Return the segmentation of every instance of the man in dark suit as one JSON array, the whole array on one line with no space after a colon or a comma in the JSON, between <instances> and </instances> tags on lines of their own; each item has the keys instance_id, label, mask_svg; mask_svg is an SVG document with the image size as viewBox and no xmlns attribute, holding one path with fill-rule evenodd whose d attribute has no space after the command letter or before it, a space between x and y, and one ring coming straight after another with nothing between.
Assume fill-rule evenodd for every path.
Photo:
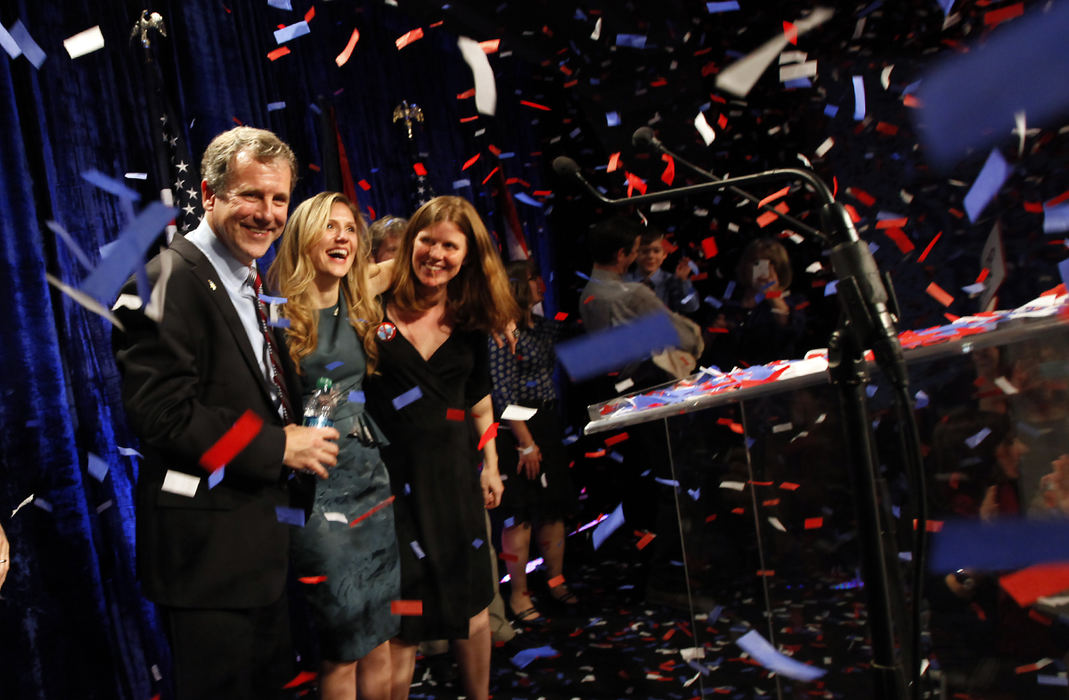
<instances>
[{"instance_id":1,"label":"man in dark suit","mask_svg":"<svg viewBox=\"0 0 1069 700\"><path fill-rule=\"evenodd\" d=\"M177 698L276 698L293 672L286 583L289 556L289 514L302 512L297 483L311 479L295 471L327 478L327 467L335 465L337 430L298 426L300 389L281 334L264 322L255 263L284 231L297 164L291 149L272 132L240 126L217 136L204 152L201 185L205 215L199 227L185 238L179 236L146 266L151 281L164 296L159 309L142 310L131 280L115 308L126 329L113 337L128 418L141 439L144 455L137 486L137 551L139 576L145 596L159 604L173 654ZM210 478L201 458L249 411L262 423L252 440Z\"/></svg>"}]
</instances>

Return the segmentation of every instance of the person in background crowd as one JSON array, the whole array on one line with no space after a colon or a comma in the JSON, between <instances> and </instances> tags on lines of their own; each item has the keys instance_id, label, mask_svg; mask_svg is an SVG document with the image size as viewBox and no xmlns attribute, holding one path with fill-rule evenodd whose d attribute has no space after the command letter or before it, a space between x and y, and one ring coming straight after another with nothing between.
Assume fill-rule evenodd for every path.
<instances>
[{"instance_id":1,"label":"person in background crowd","mask_svg":"<svg viewBox=\"0 0 1069 700\"><path fill-rule=\"evenodd\" d=\"M791 359L797 356L805 324L804 314L790 304L789 288L793 277L791 264L786 249L775 239L761 238L753 241L744 249L736 269L738 288L742 291L741 301L726 300L718 311L711 325L722 332L712 334L702 363L728 371L743 362L747 365L763 364L779 359Z\"/></svg>"},{"instance_id":2,"label":"person in background crowd","mask_svg":"<svg viewBox=\"0 0 1069 700\"><path fill-rule=\"evenodd\" d=\"M532 524L537 523L537 541L544 557L550 597L563 604L576 604L579 598L564 584L563 569L565 527L564 518L575 509L576 498L569 474L558 413L559 407L553 380L555 361L553 345L561 334L561 324L532 314L531 308L542 301L543 281L532 261L510 262L506 267L510 287L519 311L516 321L517 348L515 354L493 343L489 345L495 415L507 429L498 433L499 467L507 486L500 511L505 523L501 538L506 567L511 583L509 607L514 617L522 623L532 623L542 618L529 593L526 570L530 552ZM525 419L503 419L500 414L510 405L538 409L534 415Z\"/></svg>"},{"instance_id":3,"label":"person in background crowd","mask_svg":"<svg viewBox=\"0 0 1069 700\"><path fill-rule=\"evenodd\" d=\"M333 414L334 426L342 436L337 464L327 480L316 485L312 511L305 524L293 534L293 567L314 615L323 660L319 676L321 698L389 700L391 674L389 642L399 631L399 619L391 613L391 602L400 598L400 568L392 509L382 506L390 501L389 477L378 451L380 432L361 401L349 398L362 392L364 376L374 369L377 350L373 336L383 313L376 299L390 281L392 262L381 265L367 263L366 223L356 206L342 193L324 192L300 204L290 218L268 276L286 300L280 311L290 322L286 333L290 355L301 377L301 406L315 393L319 378L329 378L338 401Z\"/></svg>"},{"instance_id":4,"label":"person in background crowd","mask_svg":"<svg viewBox=\"0 0 1069 700\"><path fill-rule=\"evenodd\" d=\"M504 332L517 313L498 252L473 206L461 197L435 197L414 214L401 241L395 278L385 301L385 319L376 332L379 351L378 371L366 381L367 403L389 442L382 452L390 474L401 561L403 599L419 609L403 616L400 636L390 643L394 671L393 698L406 698L414 670L417 644L424 640L453 638L466 697L477 700L488 698L491 636L487 607L493 596L484 509L498 506L504 488L498 471L496 445L491 431L493 416L486 333ZM481 438L481 471L468 421Z\"/></svg>"},{"instance_id":5,"label":"person in background crowd","mask_svg":"<svg viewBox=\"0 0 1069 700\"><path fill-rule=\"evenodd\" d=\"M378 263L393 259L397 253L400 242L408 223L407 219L387 215L378 219L369 227L370 244L369 253L374 262Z\"/></svg>"},{"instance_id":6,"label":"person in background crowd","mask_svg":"<svg viewBox=\"0 0 1069 700\"><path fill-rule=\"evenodd\" d=\"M638 282L653 290L659 299L673 312L687 314L698 311L700 300L690 278L692 271L689 260L685 257L681 257L672 273L661 268L668 254L666 238L664 232L656 229L647 229L641 236L636 261L633 269L624 276L625 281Z\"/></svg>"}]
</instances>

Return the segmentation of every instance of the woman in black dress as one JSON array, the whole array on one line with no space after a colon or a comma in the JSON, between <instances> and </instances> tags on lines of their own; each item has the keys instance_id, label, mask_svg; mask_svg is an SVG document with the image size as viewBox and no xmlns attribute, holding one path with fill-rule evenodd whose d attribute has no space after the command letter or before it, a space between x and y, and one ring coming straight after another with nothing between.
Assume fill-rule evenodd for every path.
<instances>
[{"instance_id":1,"label":"woman in black dress","mask_svg":"<svg viewBox=\"0 0 1069 700\"><path fill-rule=\"evenodd\" d=\"M291 216L269 274L287 301L280 307L289 324L287 335L289 352L299 370L305 401L312 394L320 377L330 378L339 397L333 421L341 436L338 459L327 480L316 484L313 508L304 527L293 532L292 566L315 618L323 661L319 680L321 698L384 700L389 699L391 670L388 640L395 636L400 626L390 607L400 596L400 567L390 501L389 478L375 442L380 433L364 409L361 384L367 371L375 367L376 347L373 337L382 313L376 297L389 281L392 264L380 266L367 262L366 226L361 214L344 194L325 192L301 203Z\"/></svg>"},{"instance_id":2,"label":"woman in black dress","mask_svg":"<svg viewBox=\"0 0 1069 700\"><path fill-rule=\"evenodd\" d=\"M491 636L487 608L493 594L483 509L497 507L504 489L497 466L486 333L503 331L516 314L498 252L472 204L458 197L437 197L420 208L409 222L397 258L396 276L385 303L385 319L377 331L379 362L377 371L366 382L368 405L390 443L382 452L390 474L402 575L401 634L391 642L394 699L407 698L419 641L452 638L468 700L488 698Z\"/></svg>"}]
</instances>

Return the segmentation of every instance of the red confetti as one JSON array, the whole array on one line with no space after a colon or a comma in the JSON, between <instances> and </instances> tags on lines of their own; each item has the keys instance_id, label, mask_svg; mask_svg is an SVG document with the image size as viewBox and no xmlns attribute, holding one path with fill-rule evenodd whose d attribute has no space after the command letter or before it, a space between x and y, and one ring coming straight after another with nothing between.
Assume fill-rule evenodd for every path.
<instances>
[{"instance_id":1,"label":"red confetti","mask_svg":"<svg viewBox=\"0 0 1069 700\"><path fill-rule=\"evenodd\" d=\"M551 108L543 105L525 100L520 100L520 104L536 109L544 111L551 111Z\"/></svg>"},{"instance_id":2,"label":"red confetti","mask_svg":"<svg viewBox=\"0 0 1069 700\"><path fill-rule=\"evenodd\" d=\"M1050 208L1069 200L1069 189L1061 194L1047 201L1044 205L1046 208Z\"/></svg>"},{"instance_id":3,"label":"red confetti","mask_svg":"<svg viewBox=\"0 0 1069 700\"><path fill-rule=\"evenodd\" d=\"M918 262L922 262L925 260L940 237L942 232L940 231L934 236L918 259Z\"/></svg>"},{"instance_id":4,"label":"red confetti","mask_svg":"<svg viewBox=\"0 0 1069 700\"><path fill-rule=\"evenodd\" d=\"M609 438L605 439L604 444L607 446L611 446L627 440L629 439L629 434L625 432L618 435L613 436Z\"/></svg>"},{"instance_id":5,"label":"red confetti","mask_svg":"<svg viewBox=\"0 0 1069 700\"><path fill-rule=\"evenodd\" d=\"M1012 5L985 13L984 18L984 24L988 27L993 27L1003 22L1016 17L1022 16L1024 11L1022 1Z\"/></svg>"},{"instance_id":6,"label":"red confetti","mask_svg":"<svg viewBox=\"0 0 1069 700\"><path fill-rule=\"evenodd\" d=\"M304 16L304 22L310 22L314 18L315 14L315 8L313 4L309 9Z\"/></svg>"},{"instance_id":7,"label":"red confetti","mask_svg":"<svg viewBox=\"0 0 1069 700\"><path fill-rule=\"evenodd\" d=\"M760 200L758 204L758 208L762 208L766 205L784 196L788 193L790 186L788 185Z\"/></svg>"},{"instance_id":8,"label":"red confetti","mask_svg":"<svg viewBox=\"0 0 1069 700\"><path fill-rule=\"evenodd\" d=\"M424 165L420 162L413 163L413 169L417 176L423 177L427 175L427 171Z\"/></svg>"},{"instance_id":9,"label":"red confetti","mask_svg":"<svg viewBox=\"0 0 1069 700\"><path fill-rule=\"evenodd\" d=\"M670 187L673 183L675 175L675 166L673 157L667 154L662 154L662 160L666 162L666 166L661 176L661 180Z\"/></svg>"},{"instance_id":10,"label":"red confetti","mask_svg":"<svg viewBox=\"0 0 1069 700\"><path fill-rule=\"evenodd\" d=\"M493 144L489 144L487 148L490 152L499 157L501 155L502 151L497 147ZM507 180L506 184L509 184Z\"/></svg>"},{"instance_id":11,"label":"red confetti","mask_svg":"<svg viewBox=\"0 0 1069 700\"><path fill-rule=\"evenodd\" d=\"M775 575L775 571L766 569L764 570L758 570L755 575L766 577L770 577Z\"/></svg>"},{"instance_id":12,"label":"red confetti","mask_svg":"<svg viewBox=\"0 0 1069 700\"><path fill-rule=\"evenodd\" d=\"M386 499L355 519L349 523L349 528L354 526L363 520L369 517L378 511L388 506L394 502L396 496L392 495Z\"/></svg>"},{"instance_id":13,"label":"red confetti","mask_svg":"<svg viewBox=\"0 0 1069 700\"><path fill-rule=\"evenodd\" d=\"M313 163L309 163L308 166L309 169L318 173L321 169L319 165Z\"/></svg>"},{"instance_id":14,"label":"red confetti","mask_svg":"<svg viewBox=\"0 0 1069 700\"><path fill-rule=\"evenodd\" d=\"M287 689L295 688L316 679L318 674L308 671L302 671L282 688Z\"/></svg>"},{"instance_id":15,"label":"red confetti","mask_svg":"<svg viewBox=\"0 0 1069 700\"><path fill-rule=\"evenodd\" d=\"M548 580L547 583L548 587L552 589L562 585L565 583L565 577L562 575L558 575Z\"/></svg>"},{"instance_id":16,"label":"red confetti","mask_svg":"<svg viewBox=\"0 0 1069 700\"><path fill-rule=\"evenodd\" d=\"M605 449L600 449L595 451L585 453L583 457L590 458L598 458L603 457L607 454Z\"/></svg>"},{"instance_id":17,"label":"red confetti","mask_svg":"<svg viewBox=\"0 0 1069 700\"><path fill-rule=\"evenodd\" d=\"M779 488L785 490L793 491L797 490L801 485L796 483L790 482L784 482L780 484Z\"/></svg>"},{"instance_id":18,"label":"red confetti","mask_svg":"<svg viewBox=\"0 0 1069 700\"><path fill-rule=\"evenodd\" d=\"M655 538L655 534L647 532L640 539L636 544L637 549L642 550Z\"/></svg>"},{"instance_id":19,"label":"red confetti","mask_svg":"<svg viewBox=\"0 0 1069 700\"><path fill-rule=\"evenodd\" d=\"M628 191L627 193L628 197L632 196L633 191L636 190L641 194L646 194L647 186L645 182L640 177L629 172L625 172L628 184Z\"/></svg>"},{"instance_id":20,"label":"red confetti","mask_svg":"<svg viewBox=\"0 0 1069 700\"><path fill-rule=\"evenodd\" d=\"M999 578L999 585L1022 607L1026 607L1035 602L1038 598L1063 591L1069 587L1069 565L1060 563L1034 565Z\"/></svg>"},{"instance_id":21,"label":"red confetti","mask_svg":"<svg viewBox=\"0 0 1069 700\"><path fill-rule=\"evenodd\" d=\"M492 422L482 436L476 449L481 451L488 442L496 437L499 424L496 422Z\"/></svg>"},{"instance_id":22,"label":"red confetti","mask_svg":"<svg viewBox=\"0 0 1069 700\"><path fill-rule=\"evenodd\" d=\"M259 433L263 425L263 419L252 411L248 409L234 424L231 428L224 433L215 444L202 455L199 462L202 467L209 471L213 472L228 463L248 445Z\"/></svg>"},{"instance_id":23,"label":"red confetti","mask_svg":"<svg viewBox=\"0 0 1069 700\"><path fill-rule=\"evenodd\" d=\"M725 115L721 113L717 120L717 124L720 129L723 130L725 129L728 123L728 119Z\"/></svg>"},{"instance_id":24,"label":"red confetti","mask_svg":"<svg viewBox=\"0 0 1069 700\"><path fill-rule=\"evenodd\" d=\"M568 314L562 311L556 313L554 317L554 321L562 322L568 318Z\"/></svg>"},{"instance_id":25,"label":"red confetti","mask_svg":"<svg viewBox=\"0 0 1069 700\"><path fill-rule=\"evenodd\" d=\"M889 227L884 230L885 234L892 240L903 254L907 253L914 250L915 246L902 229L895 227Z\"/></svg>"},{"instance_id":26,"label":"red confetti","mask_svg":"<svg viewBox=\"0 0 1069 700\"><path fill-rule=\"evenodd\" d=\"M806 518L804 522L804 529L808 530L811 529L818 529L822 527L823 523L823 517L815 517L813 518Z\"/></svg>"},{"instance_id":27,"label":"red confetti","mask_svg":"<svg viewBox=\"0 0 1069 700\"><path fill-rule=\"evenodd\" d=\"M483 180L481 184L485 185L491 178L495 174L499 171L499 167L494 167L487 175Z\"/></svg>"},{"instance_id":28,"label":"red confetti","mask_svg":"<svg viewBox=\"0 0 1069 700\"><path fill-rule=\"evenodd\" d=\"M365 179L361 179L357 184L362 189L365 191L370 191L371 187L370 183Z\"/></svg>"},{"instance_id":29,"label":"red confetti","mask_svg":"<svg viewBox=\"0 0 1069 700\"><path fill-rule=\"evenodd\" d=\"M267 53L267 58L273 62L282 57L291 53L291 51L288 46L282 46Z\"/></svg>"},{"instance_id":30,"label":"red confetti","mask_svg":"<svg viewBox=\"0 0 1069 700\"><path fill-rule=\"evenodd\" d=\"M875 198L864 190L854 187L848 187L846 190L847 193L856 199L865 206L870 207L875 204Z\"/></svg>"},{"instance_id":31,"label":"red confetti","mask_svg":"<svg viewBox=\"0 0 1069 700\"><path fill-rule=\"evenodd\" d=\"M895 228L904 228L908 222L908 217L901 217L903 218L887 219L882 219L876 222L875 227L876 229Z\"/></svg>"},{"instance_id":32,"label":"red confetti","mask_svg":"<svg viewBox=\"0 0 1069 700\"><path fill-rule=\"evenodd\" d=\"M298 580L300 583L309 584L316 584L324 582L328 579L326 575L319 576L299 577Z\"/></svg>"},{"instance_id":33,"label":"red confetti","mask_svg":"<svg viewBox=\"0 0 1069 700\"><path fill-rule=\"evenodd\" d=\"M406 46L419 39L423 38L424 34L422 28L416 28L405 33L395 41L398 51L406 47Z\"/></svg>"},{"instance_id":34,"label":"red confetti","mask_svg":"<svg viewBox=\"0 0 1069 700\"><path fill-rule=\"evenodd\" d=\"M785 36L789 43L796 46L797 45L798 33L794 24L787 21L783 21L783 31Z\"/></svg>"},{"instance_id":35,"label":"red confetti","mask_svg":"<svg viewBox=\"0 0 1069 700\"><path fill-rule=\"evenodd\" d=\"M926 293L945 307L949 306L954 301L953 297L934 282L931 282L926 289Z\"/></svg>"},{"instance_id":36,"label":"red confetti","mask_svg":"<svg viewBox=\"0 0 1069 700\"><path fill-rule=\"evenodd\" d=\"M899 127L889 123L880 121L876 123L875 130L878 132L883 134L892 136L898 134Z\"/></svg>"},{"instance_id":37,"label":"red confetti","mask_svg":"<svg viewBox=\"0 0 1069 700\"><path fill-rule=\"evenodd\" d=\"M716 257L718 253L718 247L714 237L710 236L702 240L701 243L702 250L706 259L710 259Z\"/></svg>"},{"instance_id":38,"label":"red confetti","mask_svg":"<svg viewBox=\"0 0 1069 700\"><path fill-rule=\"evenodd\" d=\"M421 616L423 611L423 605L422 600L395 600L391 602L391 614L402 616Z\"/></svg>"},{"instance_id":39,"label":"red confetti","mask_svg":"<svg viewBox=\"0 0 1069 700\"><path fill-rule=\"evenodd\" d=\"M465 411L461 409L447 408L446 415L446 419L452 421L461 421L465 420L466 415Z\"/></svg>"},{"instance_id":40,"label":"red confetti","mask_svg":"<svg viewBox=\"0 0 1069 700\"><path fill-rule=\"evenodd\" d=\"M466 170L477 162L481 156L478 152L476 155L466 161L460 170Z\"/></svg>"},{"instance_id":41,"label":"red confetti","mask_svg":"<svg viewBox=\"0 0 1069 700\"><path fill-rule=\"evenodd\" d=\"M975 282L975 284L981 284L986 280L990 273L990 269L987 268L982 269Z\"/></svg>"},{"instance_id":42,"label":"red confetti","mask_svg":"<svg viewBox=\"0 0 1069 700\"><path fill-rule=\"evenodd\" d=\"M466 117L459 119L460 123L467 123L479 119L478 115L473 115L475 116Z\"/></svg>"},{"instance_id":43,"label":"red confetti","mask_svg":"<svg viewBox=\"0 0 1069 700\"><path fill-rule=\"evenodd\" d=\"M606 172L613 172L620 167L620 152L613 152L610 156L607 166Z\"/></svg>"},{"instance_id":44,"label":"red confetti","mask_svg":"<svg viewBox=\"0 0 1069 700\"><path fill-rule=\"evenodd\" d=\"M463 99L473 98L475 95L475 88L471 88L468 90L463 92L456 95L456 99L460 100Z\"/></svg>"},{"instance_id":45,"label":"red confetti","mask_svg":"<svg viewBox=\"0 0 1069 700\"><path fill-rule=\"evenodd\" d=\"M479 45L485 54L489 55L497 52L499 48L500 39L496 39L479 42Z\"/></svg>"}]
</instances>

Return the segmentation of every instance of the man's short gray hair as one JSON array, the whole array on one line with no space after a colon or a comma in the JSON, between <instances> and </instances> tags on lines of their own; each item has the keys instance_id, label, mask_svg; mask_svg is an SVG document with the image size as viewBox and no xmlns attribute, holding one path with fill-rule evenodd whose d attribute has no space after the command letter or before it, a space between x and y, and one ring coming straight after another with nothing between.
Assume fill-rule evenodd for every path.
<instances>
[{"instance_id":1,"label":"man's short gray hair","mask_svg":"<svg viewBox=\"0 0 1069 700\"><path fill-rule=\"evenodd\" d=\"M297 167L296 158L291 148L271 131L243 126L238 126L218 135L210 142L203 155L201 165L201 175L213 192L223 194L228 191L229 181L229 168L234 159L239 153L247 151L258 162L268 162L281 159L289 165L291 172L291 194L297 179Z\"/></svg>"}]
</instances>

